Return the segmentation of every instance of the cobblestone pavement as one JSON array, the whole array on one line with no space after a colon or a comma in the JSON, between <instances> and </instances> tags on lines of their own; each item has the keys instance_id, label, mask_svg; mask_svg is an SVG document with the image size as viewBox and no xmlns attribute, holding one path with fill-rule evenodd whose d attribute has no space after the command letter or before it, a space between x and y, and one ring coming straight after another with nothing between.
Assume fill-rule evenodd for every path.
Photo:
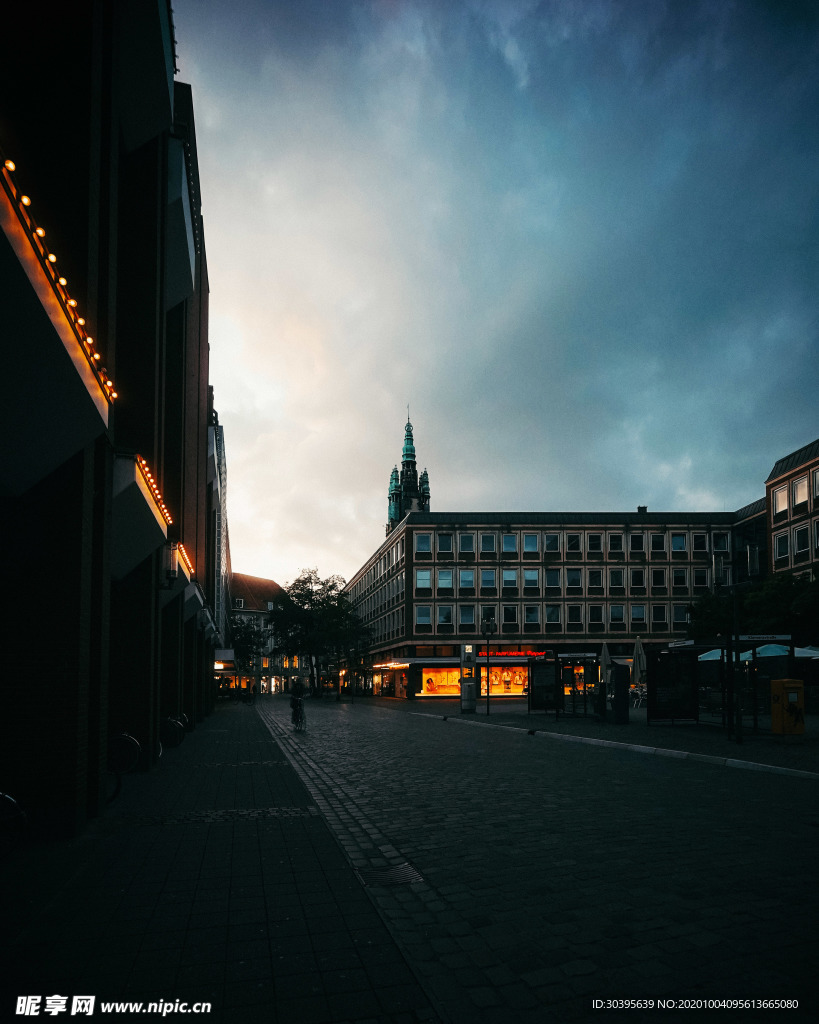
<instances>
[{"instance_id":1,"label":"cobblestone pavement","mask_svg":"<svg viewBox=\"0 0 819 1024\"><path fill-rule=\"evenodd\" d=\"M419 702L359 701L353 704L325 700L308 702L308 730L300 735L290 730L287 699L271 698L260 702L258 711L299 774L444 1020L459 1024L620 1019L621 1013L596 1007L594 1000L654 1000L654 1006L622 1011L628 1021L703 1020L703 1008L680 1009L680 1000L799 1000L798 1008L721 1008L733 1020L816 1020L819 1015L814 976L819 959L817 861L819 779L805 768L804 750L795 757L804 775L734 769L729 762L754 752L750 744L728 746L720 733L709 755L707 731L689 735L688 746L712 761L676 756L645 756L645 750L583 742L559 742L499 715L488 723ZM645 748L645 729L627 734L631 745ZM570 722L560 727L582 733L584 723ZM676 1009L660 1008L658 1000L677 1001Z\"/></svg>"}]
</instances>

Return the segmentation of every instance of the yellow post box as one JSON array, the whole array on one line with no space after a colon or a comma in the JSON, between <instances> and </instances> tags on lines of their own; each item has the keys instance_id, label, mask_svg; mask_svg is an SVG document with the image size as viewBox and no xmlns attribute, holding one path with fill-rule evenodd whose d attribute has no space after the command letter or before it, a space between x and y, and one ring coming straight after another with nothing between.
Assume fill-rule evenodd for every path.
<instances>
[{"instance_id":1,"label":"yellow post box","mask_svg":"<svg viewBox=\"0 0 819 1024\"><path fill-rule=\"evenodd\" d=\"M804 695L804 681L791 679L771 680L771 704L772 730L773 734L796 735L804 734L805 728Z\"/></svg>"}]
</instances>

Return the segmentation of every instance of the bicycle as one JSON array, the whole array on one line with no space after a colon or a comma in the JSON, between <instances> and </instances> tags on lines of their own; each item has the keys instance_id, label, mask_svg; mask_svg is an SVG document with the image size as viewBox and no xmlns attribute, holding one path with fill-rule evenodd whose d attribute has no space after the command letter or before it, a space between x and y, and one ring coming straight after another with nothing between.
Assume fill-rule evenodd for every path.
<instances>
[{"instance_id":1,"label":"bicycle","mask_svg":"<svg viewBox=\"0 0 819 1024\"><path fill-rule=\"evenodd\" d=\"M306 730L306 715L303 698L300 697L295 699L295 703L293 711L292 719L296 732L302 732Z\"/></svg>"}]
</instances>

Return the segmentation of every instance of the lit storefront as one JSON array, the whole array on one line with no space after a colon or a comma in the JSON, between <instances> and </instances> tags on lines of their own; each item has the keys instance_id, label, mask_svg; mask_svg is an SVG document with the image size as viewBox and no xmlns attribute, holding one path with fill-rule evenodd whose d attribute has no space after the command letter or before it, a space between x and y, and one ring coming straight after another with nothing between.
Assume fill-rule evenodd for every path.
<instances>
[{"instance_id":1,"label":"lit storefront","mask_svg":"<svg viewBox=\"0 0 819 1024\"><path fill-rule=\"evenodd\" d=\"M460 657L408 657L404 660L378 663L373 666L372 691L375 695L395 697L438 698L454 699L460 697ZM489 653L490 697L522 698L527 696L529 687L529 659L544 655L544 650L518 650L500 649ZM485 697L487 676L485 648L478 656L481 682L481 694Z\"/></svg>"}]
</instances>

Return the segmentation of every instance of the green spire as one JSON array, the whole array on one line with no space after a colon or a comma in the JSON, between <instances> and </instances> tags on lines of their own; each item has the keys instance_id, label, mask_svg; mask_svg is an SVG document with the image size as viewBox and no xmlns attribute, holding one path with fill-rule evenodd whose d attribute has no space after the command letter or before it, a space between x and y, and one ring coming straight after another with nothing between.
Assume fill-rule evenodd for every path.
<instances>
[{"instance_id":1,"label":"green spire","mask_svg":"<svg viewBox=\"0 0 819 1024\"><path fill-rule=\"evenodd\" d=\"M408 418L405 430L405 437L402 455L402 461L406 462L410 461L415 463L415 450L413 440L413 434L412 425Z\"/></svg>"}]
</instances>

